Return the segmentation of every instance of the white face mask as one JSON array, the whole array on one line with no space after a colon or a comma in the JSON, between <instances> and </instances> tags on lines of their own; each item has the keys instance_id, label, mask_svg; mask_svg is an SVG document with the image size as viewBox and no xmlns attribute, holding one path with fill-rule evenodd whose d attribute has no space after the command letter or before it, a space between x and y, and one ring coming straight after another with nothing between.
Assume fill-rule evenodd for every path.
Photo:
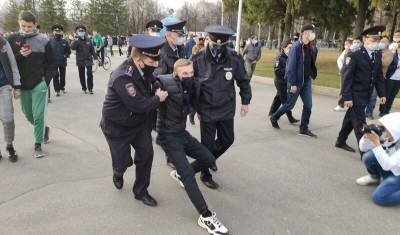
<instances>
[{"instance_id":1,"label":"white face mask","mask_svg":"<svg viewBox=\"0 0 400 235\"><path fill-rule=\"evenodd\" d=\"M308 39L311 41L315 40L316 36L316 35L313 31L311 34L310 32Z\"/></svg>"},{"instance_id":2,"label":"white face mask","mask_svg":"<svg viewBox=\"0 0 400 235\"><path fill-rule=\"evenodd\" d=\"M184 37L180 37L176 40L175 45L178 46L184 45L185 41Z\"/></svg>"},{"instance_id":3,"label":"white face mask","mask_svg":"<svg viewBox=\"0 0 400 235\"><path fill-rule=\"evenodd\" d=\"M252 43L255 44L259 41L256 40L252 40Z\"/></svg>"},{"instance_id":4,"label":"white face mask","mask_svg":"<svg viewBox=\"0 0 400 235\"><path fill-rule=\"evenodd\" d=\"M158 32L150 32L149 35L152 36L160 37L160 33Z\"/></svg>"}]
</instances>

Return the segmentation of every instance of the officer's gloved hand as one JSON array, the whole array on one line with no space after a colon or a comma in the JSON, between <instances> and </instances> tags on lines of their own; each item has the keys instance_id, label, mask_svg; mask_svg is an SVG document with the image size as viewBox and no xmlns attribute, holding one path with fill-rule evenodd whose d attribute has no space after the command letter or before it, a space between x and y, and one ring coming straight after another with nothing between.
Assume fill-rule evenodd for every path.
<instances>
[{"instance_id":1,"label":"officer's gloved hand","mask_svg":"<svg viewBox=\"0 0 400 235\"><path fill-rule=\"evenodd\" d=\"M159 97L160 98L160 102L164 102L168 96L168 92L166 91L162 91L160 88L156 90L155 95Z\"/></svg>"}]
</instances>

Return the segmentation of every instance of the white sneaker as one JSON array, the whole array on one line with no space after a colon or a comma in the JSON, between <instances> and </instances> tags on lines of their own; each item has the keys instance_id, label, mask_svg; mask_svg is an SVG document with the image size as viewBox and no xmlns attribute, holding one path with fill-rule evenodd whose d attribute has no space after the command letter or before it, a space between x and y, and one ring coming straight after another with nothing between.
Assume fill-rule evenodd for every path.
<instances>
[{"instance_id":1,"label":"white sneaker","mask_svg":"<svg viewBox=\"0 0 400 235\"><path fill-rule=\"evenodd\" d=\"M373 184L379 183L380 179L373 178L369 173L368 175L361 177L356 180L356 183L361 186L365 186Z\"/></svg>"},{"instance_id":2,"label":"white sneaker","mask_svg":"<svg viewBox=\"0 0 400 235\"><path fill-rule=\"evenodd\" d=\"M333 110L337 112L342 112L346 111L346 108L342 107L339 105L337 106L333 109Z\"/></svg>"},{"instance_id":3,"label":"white sneaker","mask_svg":"<svg viewBox=\"0 0 400 235\"><path fill-rule=\"evenodd\" d=\"M179 175L176 170L174 170L170 172L170 176L176 181L179 183L182 188L184 188L184 185L181 180Z\"/></svg>"},{"instance_id":4,"label":"white sneaker","mask_svg":"<svg viewBox=\"0 0 400 235\"><path fill-rule=\"evenodd\" d=\"M198 220L198 225L201 227L206 229L209 234L218 235L224 234L228 234L228 229L220 222L216 216L216 215L213 211L212 216L208 217L206 217L200 216Z\"/></svg>"}]
</instances>

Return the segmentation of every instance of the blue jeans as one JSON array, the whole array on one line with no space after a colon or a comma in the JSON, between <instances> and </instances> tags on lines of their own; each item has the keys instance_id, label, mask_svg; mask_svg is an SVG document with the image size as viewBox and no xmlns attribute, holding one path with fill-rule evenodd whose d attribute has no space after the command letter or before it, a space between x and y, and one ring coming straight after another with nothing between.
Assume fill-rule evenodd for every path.
<instances>
[{"instance_id":1,"label":"blue jeans","mask_svg":"<svg viewBox=\"0 0 400 235\"><path fill-rule=\"evenodd\" d=\"M373 115L373 112L376 105L377 100L377 96L378 96L376 88L374 88L372 93L368 104L367 105L366 109L365 113L366 111L366 116L369 117Z\"/></svg>"},{"instance_id":2,"label":"blue jeans","mask_svg":"<svg viewBox=\"0 0 400 235\"><path fill-rule=\"evenodd\" d=\"M363 155L363 161L369 173L372 177L377 178L383 177L383 180L373 193L372 196L373 201L378 205L383 206L391 206L395 205L400 204L400 176L394 176L391 171L384 171L376 159L372 151L369 151Z\"/></svg>"},{"instance_id":3,"label":"blue jeans","mask_svg":"<svg viewBox=\"0 0 400 235\"><path fill-rule=\"evenodd\" d=\"M301 120L300 130L307 130L311 114L312 104L312 84L311 79L306 79L301 87L298 87L298 89L296 93L292 93L288 92L288 95L286 103L281 106L271 117L274 120L279 120L280 117L293 109L296 103L299 96L301 97L303 104L303 108ZM288 85L288 90L290 90L290 85Z\"/></svg>"}]
</instances>

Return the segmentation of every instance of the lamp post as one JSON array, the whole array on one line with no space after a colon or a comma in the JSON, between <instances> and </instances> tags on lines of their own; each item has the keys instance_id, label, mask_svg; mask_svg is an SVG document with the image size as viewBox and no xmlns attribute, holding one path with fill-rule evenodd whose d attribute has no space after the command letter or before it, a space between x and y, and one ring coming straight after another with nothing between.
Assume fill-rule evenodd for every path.
<instances>
[{"instance_id":1,"label":"lamp post","mask_svg":"<svg viewBox=\"0 0 400 235\"><path fill-rule=\"evenodd\" d=\"M235 50L239 53L240 51L240 47L241 25L242 12L243 0L239 0L238 18L237 23L237 28L236 32L237 31Z\"/></svg>"}]
</instances>

